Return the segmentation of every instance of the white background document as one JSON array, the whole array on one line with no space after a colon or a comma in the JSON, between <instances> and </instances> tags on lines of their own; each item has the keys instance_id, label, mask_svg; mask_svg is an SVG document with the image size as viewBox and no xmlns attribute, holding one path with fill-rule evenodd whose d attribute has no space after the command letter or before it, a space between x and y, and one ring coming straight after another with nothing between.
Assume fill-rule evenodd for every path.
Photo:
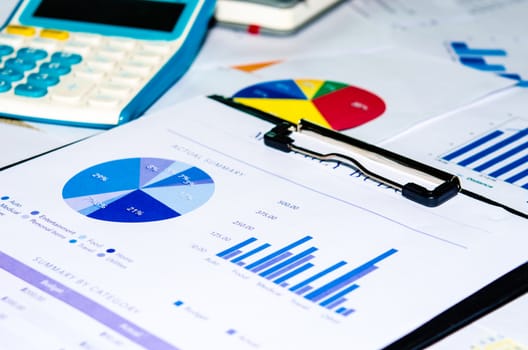
<instances>
[{"instance_id":1,"label":"white background document","mask_svg":"<svg viewBox=\"0 0 528 350\"><path fill-rule=\"evenodd\" d=\"M460 177L464 188L506 205L528 215L528 114L526 110L528 94L526 89L517 88L489 100L424 124L398 136L383 144L383 146L412 158L443 169Z\"/></svg>"},{"instance_id":2,"label":"white background document","mask_svg":"<svg viewBox=\"0 0 528 350\"><path fill-rule=\"evenodd\" d=\"M200 98L133 122L64 149L0 173L0 284L0 347L22 349L94 348L101 349L199 349L218 348L241 349L375 349L388 345L478 289L526 261L527 222L502 210L459 195L436 209L423 207L343 166L324 164L295 154L285 153L263 146L262 136L272 125L244 115L214 101Z\"/></svg>"}]
</instances>

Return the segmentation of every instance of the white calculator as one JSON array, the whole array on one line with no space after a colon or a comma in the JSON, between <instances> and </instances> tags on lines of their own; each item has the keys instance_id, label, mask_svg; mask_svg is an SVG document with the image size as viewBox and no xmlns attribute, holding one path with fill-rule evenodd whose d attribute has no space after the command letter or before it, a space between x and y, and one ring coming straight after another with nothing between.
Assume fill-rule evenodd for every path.
<instances>
[{"instance_id":1,"label":"white calculator","mask_svg":"<svg viewBox=\"0 0 528 350\"><path fill-rule=\"evenodd\" d=\"M215 16L218 22L223 25L243 30L253 34L276 34L280 35L291 34L295 32L329 10L345 0L218 0L216 8Z\"/></svg>"},{"instance_id":2,"label":"white calculator","mask_svg":"<svg viewBox=\"0 0 528 350\"><path fill-rule=\"evenodd\" d=\"M63 124L107 128L126 122L139 116L185 73L193 61L205 37L215 6L215 0L21 0L0 34L0 115L14 118Z\"/></svg>"}]
</instances>

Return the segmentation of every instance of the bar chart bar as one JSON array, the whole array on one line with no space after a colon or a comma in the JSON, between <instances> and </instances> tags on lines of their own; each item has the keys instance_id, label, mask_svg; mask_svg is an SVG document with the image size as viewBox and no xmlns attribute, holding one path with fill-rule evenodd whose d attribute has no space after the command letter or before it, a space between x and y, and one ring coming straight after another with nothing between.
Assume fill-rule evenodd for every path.
<instances>
[{"instance_id":1,"label":"bar chart bar","mask_svg":"<svg viewBox=\"0 0 528 350\"><path fill-rule=\"evenodd\" d=\"M345 261L342 261L316 274L305 280L290 288L290 291L294 291L298 290L298 289L306 286L310 283L313 282L322 277L347 264L346 263Z\"/></svg>"},{"instance_id":2,"label":"bar chart bar","mask_svg":"<svg viewBox=\"0 0 528 350\"><path fill-rule=\"evenodd\" d=\"M444 156L443 159L449 161L478 147L493 139L497 138L503 134L503 132L499 130L497 130L469 144L468 145L457 150Z\"/></svg>"},{"instance_id":3,"label":"bar chart bar","mask_svg":"<svg viewBox=\"0 0 528 350\"><path fill-rule=\"evenodd\" d=\"M232 262L237 263L241 262L242 260L251 256L271 246L270 244L266 243L240 256L235 259L232 260Z\"/></svg>"},{"instance_id":4,"label":"bar chart bar","mask_svg":"<svg viewBox=\"0 0 528 350\"><path fill-rule=\"evenodd\" d=\"M345 312L346 310L347 312L347 309L343 307L339 308L337 311L336 309L336 313L340 313L341 314Z\"/></svg>"},{"instance_id":5,"label":"bar chart bar","mask_svg":"<svg viewBox=\"0 0 528 350\"><path fill-rule=\"evenodd\" d=\"M232 247L217 254L218 257L223 257L243 247L244 247L257 240L256 238L252 237Z\"/></svg>"},{"instance_id":6,"label":"bar chart bar","mask_svg":"<svg viewBox=\"0 0 528 350\"><path fill-rule=\"evenodd\" d=\"M527 149L528 149L528 142L526 142L508 151L503 153L480 165L474 168L475 171L477 171L481 172L507 159Z\"/></svg>"},{"instance_id":7,"label":"bar chart bar","mask_svg":"<svg viewBox=\"0 0 528 350\"><path fill-rule=\"evenodd\" d=\"M273 259L282 254L306 242L307 241L312 239L312 237L308 236L307 236L303 238L281 249L280 249L273 253L245 267L250 270L253 269L258 266L267 262L272 259Z\"/></svg>"},{"instance_id":8,"label":"bar chart bar","mask_svg":"<svg viewBox=\"0 0 528 350\"><path fill-rule=\"evenodd\" d=\"M505 72L507 68L503 65L497 64L488 64L484 58L476 57L460 57L459 59L462 64L475 69L483 71L492 72Z\"/></svg>"},{"instance_id":9,"label":"bar chart bar","mask_svg":"<svg viewBox=\"0 0 528 350\"><path fill-rule=\"evenodd\" d=\"M528 177L528 169L527 169L523 171L522 171L515 175L511 177L506 179L505 181L509 183L513 183L523 178ZM527 188L528 182L527 184L522 186L523 188Z\"/></svg>"},{"instance_id":10,"label":"bar chart bar","mask_svg":"<svg viewBox=\"0 0 528 350\"><path fill-rule=\"evenodd\" d=\"M349 287L345 289L331 297L321 302L320 305L325 307L338 300L339 300L346 295L359 287L357 284L354 284Z\"/></svg>"},{"instance_id":11,"label":"bar chart bar","mask_svg":"<svg viewBox=\"0 0 528 350\"><path fill-rule=\"evenodd\" d=\"M239 250L235 250L230 253L223 256L223 258L227 260L238 255L243 251Z\"/></svg>"},{"instance_id":12,"label":"bar chart bar","mask_svg":"<svg viewBox=\"0 0 528 350\"><path fill-rule=\"evenodd\" d=\"M289 266L290 265L295 263L301 259L302 259L308 256L312 253L318 250L316 249L318 248L313 247L309 249L304 251L303 252L293 256L287 260L280 264L278 264L260 273L261 276L265 277L270 275L280 270Z\"/></svg>"},{"instance_id":13,"label":"bar chart bar","mask_svg":"<svg viewBox=\"0 0 528 350\"><path fill-rule=\"evenodd\" d=\"M310 268L314 266L313 264L309 263L306 264L298 268L287 274L282 276L274 281L275 283L279 284L289 279L294 277Z\"/></svg>"},{"instance_id":14,"label":"bar chart bar","mask_svg":"<svg viewBox=\"0 0 528 350\"><path fill-rule=\"evenodd\" d=\"M462 56L506 56L507 54L506 50L500 49L474 48L471 48L464 42L451 42L451 46L457 55Z\"/></svg>"},{"instance_id":15,"label":"bar chart bar","mask_svg":"<svg viewBox=\"0 0 528 350\"><path fill-rule=\"evenodd\" d=\"M487 63L486 58L491 58L495 61L499 60L508 64L510 55L507 50L500 48L487 48L483 47L475 48L471 48L466 42L460 41L455 41L450 43L450 46L454 54L457 56L460 63L471 68L492 73L504 77L517 81L516 86L524 88L528 87L528 80L521 77L521 75L516 72L508 71L512 68L502 64L491 64Z\"/></svg>"},{"instance_id":16,"label":"bar chart bar","mask_svg":"<svg viewBox=\"0 0 528 350\"><path fill-rule=\"evenodd\" d=\"M493 177L498 177L522 165L524 165L528 163L528 155L510 163L503 167L489 174Z\"/></svg>"},{"instance_id":17,"label":"bar chart bar","mask_svg":"<svg viewBox=\"0 0 528 350\"><path fill-rule=\"evenodd\" d=\"M339 288L371 272L375 269L375 264L380 261L384 259L397 252L395 249L391 249L386 252L356 268L332 281L313 291L305 296L305 298L315 302L323 298L336 290L336 288Z\"/></svg>"},{"instance_id":18,"label":"bar chart bar","mask_svg":"<svg viewBox=\"0 0 528 350\"><path fill-rule=\"evenodd\" d=\"M345 298L340 298L336 300L335 300L327 305L326 308L331 310L345 302L346 302L347 299ZM347 309L343 307L339 309ZM338 311L337 309L336 312Z\"/></svg>"},{"instance_id":19,"label":"bar chart bar","mask_svg":"<svg viewBox=\"0 0 528 350\"><path fill-rule=\"evenodd\" d=\"M271 266L276 263L280 262L292 255L292 253L290 252L285 252L281 254L270 259L267 259L260 264L250 269L251 271L255 273L267 268L267 267ZM245 268L249 269L249 266Z\"/></svg>"},{"instance_id":20,"label":"bar chart bar","mask_svg":"<svg viewBox=\"0 0 528 350\"><path fill-rule=\"evenodd\" d=\"M268 279L272 279L276 277L278 277L285 274L286 273L302 264L306 263L307 262L315 257L314 255L309 255L302 258L298 258L291 263L265 276Z\"/></svg>"},{"instance_id":21,"label":"bar chart bar","mask_svg":"<svg viewBox=\"0 0 528 350\"><path fill-rule=\"evenodd\" d=\"M354 310L343 306L348 300L345 296L358 288L357 280L379 268L375 265L398 251L395 249L390 249L348 272L339 274L339 269L348 264L346 261L340 261L329 266L314 274L303 277L309 270L317 268L315 253L319 252L318 247L308 247L303 250L302 245L313 239L311 236L306 236L268 254L263 252L272 246L268 243L261 244L253 237L245 240L217 254L217 256L229 261L238 266L244 264L243 260L252 260L243 268L252 272L257 276L264 278L284 288L317 304L326 309L344 316L351 314ZM293 286L289 286L289 279L295 279Z\"/></svg>"},{"instance_id":22,"label":"bar chart bar","mask_svg":"<svg viewBox=\"0 0 528 350\"><path fill-rule=\"evenodd\" d=\"M364 276L378 268L376 266L368 265L366 264L350 272L344 276L313 292L306 296L306 298L316 302L346 286Z\"/></svg>"},{"instance_id":23,"label":"bar chart bar","mask_svg":"<svg viewBox=\"0 0 528 350\"><path fill-rule=\"evenodd\" d=\"M474 162L499 150L528 135L528 128L518 132L511 136L501 141L494 144L472 156L465 159L457 163L462 166L466 166Z\"/></svg>"},{"instance_id":24,"label":"bar chart bar","mask_svg":"<svg viewBox=\"0 0 528 350\"><path fill-rule=\"evenodd\" d=\"M473 141L456 149L441 157L442 159L467 168L482 174L526 189L528 184L528 135L527 120L517 119L507 123L499 130L495 130L487 133Z\"/></svg>"},{"instance_id":25,"label":"bar chart bar","mask_svg":"<svg viewBox=\"0 0 528 350\"><path fill-rule=\"evenodd\" d=\"M297 290L295 293L299 295L301 295L313 289L313 287L308 285L309 286L302 287L302 288Z\"/></svg>"},{"instance_id":26,"label":"bar chart bar","mask_svg":"<svg viewBox=\"0 0 528 350\"><path fill-rule=\"evenodd\" d=\"M350 309L342 313L343 316L347 316L356 311L354 309Z\"/></svg>"}]
</instances>

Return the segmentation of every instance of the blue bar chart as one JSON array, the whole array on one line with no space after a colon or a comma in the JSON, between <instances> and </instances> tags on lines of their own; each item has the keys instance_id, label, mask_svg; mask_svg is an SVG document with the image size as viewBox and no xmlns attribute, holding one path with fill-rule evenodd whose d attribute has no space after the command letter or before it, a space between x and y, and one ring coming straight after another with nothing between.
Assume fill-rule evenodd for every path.
<instances>
[{"instance_id":1,"label":"blue bar chart","mask_svg":"<svg viewBox=\"0 0 528 350\"><path fill-rule=\"evenodd\" d=\"M509 55L509 51L502 48L470 47L467 42L459 41L450 42L450 46L453 52L457 57L460 63L471 68L483 71L494 73L506 78L512 79L517 81L517 85L521 87L528 87L528 79L523 79L518 72L510 72L507 63ZM490 63L488 60L498 61L501 63Z\"/></svg>"},{"instance_id":2,"label":"blue bar chart","mask_svg":"<svg viewBox=\"0 0 528 350\"><path fill-rule=\"evenodd\" d=\"M451 42L451 46L456 53L457 54L462 57L469 56L506 56L507 54L505 50L501 49L476 48L470 48L467 43L463 42Z\"/></svg>"},{"instance_id":3,"label":"blue bar chart","mask_svg":"<svg viewBox=\"0 0 528 350\"><path fill-rule=\"evenodd\" d=\"M357 280L378 269L378 264L398 251L392 248L359 265L349 268L347 261L339 261L328 266L320 267L316 264L316 253L319 249L313 246L309 246L312 236L305 236L275 250L270 243L260 243L257 238L252 237L236 244L217 254L217 256L266 279L306 299L338 314L345 316L352 314L355 310L345 305L348 300L347 295L359 288Z\"/></svg>"},{"instance_id":4,"label":"blue bar chart","mask_svg":"<svg viewBox=\"0 0 528 350\"><path fill-rule=\"evenodd\" d=\"M443 160L468 168L479 173L528 190L528 121L517 120L498 129L489 131L464 145L460 146L453 150L442 156Z\"/></svg>"}]
</instances>

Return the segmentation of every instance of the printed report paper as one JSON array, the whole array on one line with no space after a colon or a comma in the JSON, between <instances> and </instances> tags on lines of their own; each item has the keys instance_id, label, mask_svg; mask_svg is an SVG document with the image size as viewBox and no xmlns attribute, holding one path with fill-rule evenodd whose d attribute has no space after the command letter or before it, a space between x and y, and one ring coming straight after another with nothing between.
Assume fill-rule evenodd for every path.
<instances>
[{"instance_id":1,"label":"printed report paper","mask_svg":"<svg viewBox=\"0 0 528 350\"><path fill-rule=\"evenodd\" d=\"M494 97L414 128L385 142L383 146L417 160L457 175L461 179L463 188L477 193L528 215L528 115L526 111L526 101L528 94L527 89L517 88Z\"/></svg>"},{"instance_id":2,"label":"printed report paper","mask_svg":"<svg viewBox=\"0 0 528 350\"><path fill-rule=\"evenodd\" d=\"M272 125L205 98L193 99L0 173L0 348L15 349L216 349L376 349L386 346L485 285L526 261L527 221L502 210L459 195L436 209L423 207L339 164L327 164L263 146L262 136Z\"/></svg>"},{"instance_id":3,"label":"printed report paper","mask_svg":"<svg viewBox=\"0 0 528 350\"><path fill-rule=\"evenodd\" d=\"M252 85L241 85L238 89L226 92L234 86L232 82L210 93L221 94L227 97L233 97L236 101L295 122L302 118L371 143L380 142L424 121L461 107L514 85L515 81L472 70L442 59L421 54L408 50L393 47L375 51L321 58L297 59L288 60L259 69L250 75L259 82Z\"/></svg>"},{"instance_id":4,"label":"printed report paper","mask_svg":"<svg viewBox=\"0 0 528 350\"><path fill-rule=\"evenodd\" d=\"M485 74L436 57L424 55L408 50L393 47L366 52L346 54L334 57L294 59L274 63L248 73L233 67L195 69L188 74L150 109L153 112L195 96L217 94L233 98L239 102L294 122L302 118L317 124L372 143L378 143L422 122L446 113L515 85L515 81L490 74Z\"/></svg>"}]
</instances>

